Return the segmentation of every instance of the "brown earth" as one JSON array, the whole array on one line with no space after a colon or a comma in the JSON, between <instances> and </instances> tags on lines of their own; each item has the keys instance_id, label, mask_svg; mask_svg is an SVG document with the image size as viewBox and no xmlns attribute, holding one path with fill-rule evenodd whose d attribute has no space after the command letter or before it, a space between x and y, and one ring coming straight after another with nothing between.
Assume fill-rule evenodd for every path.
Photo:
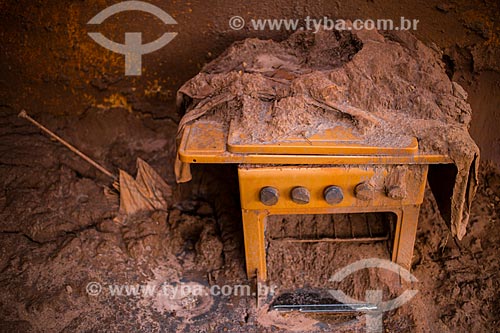
<instances>
[{"instance_id":1,"label":"brown earth","mask_svg":"<svg viewBox=\"0 0 500 333\"><path fill-rule=\"evenodd\" d=\"M1 304L2 329L6 331L143 330L189 331L196 328L200 331L265 331L273 326L289 329L328 330L329 326L348 331L363 327L363 318L287 316L285 322L273 313L255 313L255 297L217 297L197 300L195 308L171 300L144 296L124 297L112 296L106 290L98 297L88 295L85 288L89 282L96 281L103 285L148 283L154 285L179 283L189 281L206 286L210 284L254 284L245 280L237 190L234 186L236 171L230 168L221 173L217 168L198 168L191 187L177 190L174 207L168 212L157 212L136 216L122 225L112 221L118 210L116 203L107 201L102 190L111 184L58 144L41 135L13 112L7 111L1 119L3 137L1 162L2 186L1 207L2 211ZM441 218L431 192L427 191L421 213L413 272L420 282L415 285L419 292L413 301L385 316L385 327L391 331L495 331L499 319L498 205L500 193L500 173L494 165L483 162L480 173L481 179L467 234L461 242L454 241ZM338 248L336 253L325 244L288 253L280 267L270 268L273 281L280 281L279 291L308 287L307 281L322 281L313 273L324 268L324 279L338 267L367 255L387 255L386 248L369 245L354 245ZM166 141L160 141L169 123L154 127L122 110L112 112L114 124L126 123L146 144L139 146L122 141L119 137L107 138L105 130L96 137L112 142L93 151L133 173L135 165L131 156L140 156L166 175L169 168L164 162L170 158ZM343 284L345 291L357 296L368 286L385 288L388 297L404 290L404 286L394 282L394 276L367 273ZM63 133L84 131L81 124L108 121L89 113L76 122L74 118L46 118L47 124ZM295 281L276 278L287 266L296 268ZM303 255L313 266L289 266L286 261ZM320 253L336 254L344 260L333 261ZM317 320L331 325L317 327ZM280 236L271 227L271 236ZM173 138L175 126L170 126Z\"/></svg>"},{"instance_id":2,"label":"brown earth","mask_svg":"<svg viewBox=\"0 0 500 333\"><path fill-rule=\"evenodd\" d=\"M102 175L16 115L22 108L112 170L123 169L134 175L137 156L151 164L172 186L174 182L175 135L179 118L174 109L175 90L234 41L250 37L284 39L288 32L230 31L226 23L231 16L258 17L344 17L397 18L401 15L422 20L415 34L423 42L443 50L448 75L466 89L472 109L471 134L482 150L483 159L500 162L499 135L498 3L494 1L458 1L318 2L312 5L299 1L278 0L272 3L219 1L207 6L207 1L156 3L180 22L169 30L180 34L169 46L144 58L145 75L136 78L124 77L122 56L101 49L87 37L87 20L111 3L107 1L81 2L65 0L56 2L36 1L0 1L0 139L0 332L140 331L230 332L301 331L363 331L364 318L290 315L283 316L256 310L255 297L200 297L168 300L160 296L112 296L106 288L109 284L192 285L254 284L245 279L237 189L234 168L197 168L192 183L174 188L173 208L168 212L154 212L136 216L122 225L112 221L119 208L102 193L112 184ZM478 187L466 235L460 242L451 237L429 190L422 206L413 269L419 282L412 286L420 291L413 301L383 316L386 331L443 332L498 332L500 314L499 235L500 172L494 163L482 162ZM164 29L155 18L124 13L106 23L102 33L119 42L130 28L145 32L149 41L155 39ZM398 294L407 287L393 283L394 275L372 275L369 270L345 289L356 296L368 285L385 289L385 297ZM297 283L302 287L309 273L326 265L319 257L296 281L283 281L282 291ZM101 283L105 290L98 297L87 294L86 287L92 281ZM300 251L315 259L318 249L311 248ZM366 248L382 255L384 248ZM358 247L355 258L363 254Z\"/></svg>"}]
</instances>

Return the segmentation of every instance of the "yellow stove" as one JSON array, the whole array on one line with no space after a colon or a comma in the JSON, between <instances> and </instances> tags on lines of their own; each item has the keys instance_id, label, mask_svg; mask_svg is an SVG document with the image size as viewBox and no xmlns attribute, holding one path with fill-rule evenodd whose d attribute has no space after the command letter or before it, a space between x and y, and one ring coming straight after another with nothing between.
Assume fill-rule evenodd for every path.
<instances>
[{"instance_id":1,"label":"yellow stove","mask_svg":"<svg viewBox=\"0 0 500 333\"><path fill-rule=\"evenodd\" d=\"M448 156L419 153L418 142L414 137L401 138L397 145L389 146L371 144L344 127L335 127L309 137L289 137L278 141L253 143L232 127L215 121L198 120L184 128L179 144L177 172L182 175L179 182L190 180L189 165L204 163L237 163L244 236L247 275L263 281L267 280L266 249L266 225L268 217L272 215L311 214L332 214L386 212L393 213L396 217L394 232L390 234L392 260L409 270L411 265L420 205L423 200L429 164L452 163ZM360 237L352 236L351 241L368 241L375 238L370 229L367 235ZM302 239L297 241L346 241L333 235L325 239Z\"/></svg>"}]
</instances>

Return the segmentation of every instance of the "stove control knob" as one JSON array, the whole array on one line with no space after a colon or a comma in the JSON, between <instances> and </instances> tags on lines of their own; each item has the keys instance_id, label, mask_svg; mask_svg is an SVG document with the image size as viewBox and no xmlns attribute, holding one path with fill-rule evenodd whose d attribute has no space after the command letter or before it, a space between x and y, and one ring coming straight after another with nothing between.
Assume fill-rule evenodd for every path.
<instances>
[{"instance_id":1,"label":"stove control knob","mask_svg":"<svg viewBox=\"0 0 500 333\"><path fill-rule=\"evenodd\" d=\"M291 196L292 200L293 201L298 204L308 204L310 201L310 193L308 189L304 187L298 186L299 187L294 187L291 192Z\"/></svg>"},{"instance_id":2,"label":"stove control knob","mask_svg":"<svg viewBox=\"0 0 500 333\"><path fill-rule=\"evenodd\" d=\"M269 186L268 186L261 188L259 196L260 200L264 205L271 206L275 205L278 201L279 197L279 192L276 188Z\"/></svg>"},{"instance_id":3,"label":"stove control knob","mask_svg":"<svg viewBox=\"0 0 500 333\"><path fill-rule=\"evenodd\" d=\"M331 205L337 204L343 201L343 193L341 188L337 186L332 185L325 188L323 195L326 202Z\"/></svg>"},{"instance_id":4,"label":"stove control knob","mask_svg":"<svg viewBox=\"0 0 500 333\"><path fill-rule=\"evenodd\" d=\"M376 190L375 191L375 187L371 184L367 182L363 182L356 185L354 192L355 192L355 194L356 198L360 200L366 201L374 199Z\"/></svg>"}]
</instances>

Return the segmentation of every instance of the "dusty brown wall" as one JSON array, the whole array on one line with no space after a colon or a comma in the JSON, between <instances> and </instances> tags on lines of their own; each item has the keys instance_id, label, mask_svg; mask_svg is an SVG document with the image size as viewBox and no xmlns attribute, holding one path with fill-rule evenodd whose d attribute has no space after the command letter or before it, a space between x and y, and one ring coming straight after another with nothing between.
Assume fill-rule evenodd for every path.
<instances>
[{"instance_id":1,"label":"dusty brown wall","mask_svg":"<svg viewBox=\"0 0 500 333\"><path fill-rule=\"evenodd\" d=\"M156 118L177 118L173 108L176 89L185 81L197 73L203 64L215 57L234 41L249 37L282 39L290 32L254 31L247 29L232 31L227 22L234 15L239 15L248 20L252 18L304 18L308 15L317 18L325 16L332 18L392 18L398 21L401 16L420 20L416 36L427 43L433 43L446 52L451 75L469 91L474 113L471 132L483 150L483 157L500 161L500 76L498 71L499 27L499 5L494 1L455 1L451 2L412 0L368 1L362 0L344 1L241 1L165 1L153 0L147 1L162 8L177 20L177 26L166 26L150 14L135 12L124 12L108 19L101 26L93 27L85 24L96 14L106 7L120 1L102 0L84 1L68 0L50 1L32 0L14 1L0 0L0 103L4 108L16 110L25 108L35 115L81 113L90 110L123 107L134 113L149 114ZM139 77L127 77L123 75L124 56L105 50L86 35L91 31L101 32L110 39L122 43L126 31L141 31L145 41L153 41L168 30L180 33L173 41L159 51L143 56L143 75Z\"/></svg>"}]
</instances>

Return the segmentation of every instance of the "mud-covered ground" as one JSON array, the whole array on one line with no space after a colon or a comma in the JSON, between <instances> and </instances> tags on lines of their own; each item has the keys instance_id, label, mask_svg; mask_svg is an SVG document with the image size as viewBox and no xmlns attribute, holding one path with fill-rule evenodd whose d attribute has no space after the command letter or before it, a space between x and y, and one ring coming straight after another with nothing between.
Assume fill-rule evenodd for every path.
<instances>
[{"instance_id":1,"label":"mud-covered ground","mask_svg":"<svg viewBox=\"0 0 500 333\"><path fill-rule=\"evenodd\" d=\"M106 197L103 190L111 185L107 179L59 144L49 139L24 120L17 118L17 112L3 108L0 120L1 143L0 168L1 249L0 312L2 331L96 331L123 330L207 332L232 331L250 332L255 331L318 330L363 331L364 317L308 317L293 315L282 317L263 311L256 312L255 296L200 297L192 300L168 298L159 293L130 296L111 295L109 284L168 286L185 285L255 285L245 279L237 189L232 168L219 172L210 168L198 168L190 185L174 188L175 198L168 212L155 212L133 217L122 224L112 221L118 209L115 201ZM481 184L473 206L469 232L462 241L456 242L440 217L430 190L421 209L413 272L420 282L412 286L420 291L410 303L384 315L385 327L391 331L436 331L463 332L496 331L500 316L499 273L500 235L498 228L500 173L492 164L482 163ZM39 120L100 160L109 161L106 166L134 173L136 156L145 159L172 183L172 140L177 126L169 120L153 121L147 117L136 117L124 110L114 109L104 113L88 113L78 118L45 116ZM351 282L351 289L362 289L368 282L381 283L366 274ZM97 297L86 289L91 281L101 283L102 291ZM351 259L378 251L363 244ZM114 133L101 125L109 120L115 124ZM275 281L279 290L286 290L287 281ZM309 270L325 264L319 256ZM302 254L314 253L314 249L303 249ZM86 133L90 125L94 129L91 136Z\"/></svg>"},{"instance_id":2,"label":"mud-covered ground","mask_svg":"<svg viewBox=\"0 0 500 333\"><path fill-rule=\"evenodd\" d=\"M415 36L429 46L442 50L448 77L465 87L472 107L471 135L481 148L482 158L500 162L499 119L499 18L498 1L336 1L315 2L279 0L273 2L217 0L207 6L207 1L147 1L162 7L178 21L177 27L166 27L150 16L125 13L92 30L86 22L114 0L82 1L5 0L0 3L0 332L146 331L183 332L347 331L364 331L363 316L279 316L264 309L257 311L255 296L234 296L169 298L158 294L112 296L109 285L183 286L254 285L256 281L246 281L235 169L200 167L194 170L194 181L180 187L174 186L175 135L179 118L174 109L176 90L234 41L254 37L284 40L291 32L281 31L230 30L227 22L234 14L249 18L303 18L307 16L339 18L415 18L421 20ZM479 190L474 201L467 235L460 243L454 240L441 218L430 190L421 208L418 234L412 272L420 281L412 286L420 291L411 302L383 316L387 331L436 332L498 332L500 315L499 236L500 173L495 165L481 162ZM111 181L24 120L16 117L23 107L38 120L115 172L120 168L134 175L138 156L151 164L174 189L174 199L168 212L154 212L136 216L120 224L113 221L118 209L116 198L104 195ZM180 33L167 47L143 57L144 76L123 77L123 56L104 50L86 35L95 30L120 43L126 31L143 31L145 40L152 41L168 30ZM388 298L406 289L390 275L376 275L366 272L345 289L357 293L367 287L382 286ZM296 282L301 284L326 264L320 259L307 263L306 272L297 272L298 281L282 281L281 290ZM355 247L355 256L329 263L340 266L367 253L385 254L385 248ZM311 247L294 250L310 259L323 249ZM270 276L277 278L285 263ZM96 297L96 283L103 288Z\"/></svg>"}]
</instances>

